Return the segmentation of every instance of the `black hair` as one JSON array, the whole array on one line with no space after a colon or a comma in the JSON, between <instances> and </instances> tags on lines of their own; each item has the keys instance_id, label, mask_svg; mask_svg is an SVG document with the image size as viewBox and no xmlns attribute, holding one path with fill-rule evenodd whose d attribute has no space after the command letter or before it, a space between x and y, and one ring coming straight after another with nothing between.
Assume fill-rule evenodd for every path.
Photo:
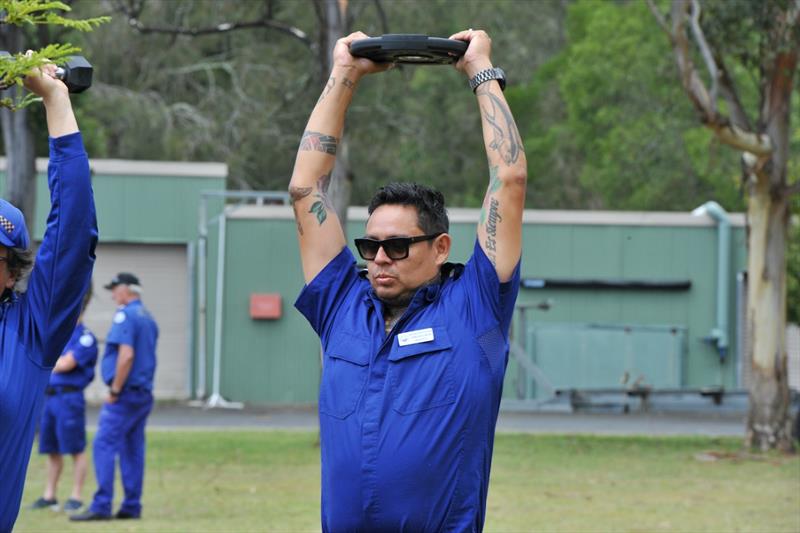
<instances>
[{"instance_id":1,"label":"black hair","mask_svg":"<svg viewBox=\"0 0 800 533\"><path fill-rule=\"evenodd\" d=\"M15 286L29 274L33 266L33 251L29 249L24 250L20 248L7 248L8 252L7 259L7 265L10 275L15 278Z\"/></svg>"},{"instance_id":2,"label":"black hair","mask_svg":"<svg viewBox=\"0 0 800 533\"><path fill-rule=\"evenodd\" d=\"M424 185L410 182L394 182L381 187L375 194L368 205L368 211L370 215L379 207L383 205L402 205L415 207L418 215L418 225L425 234L445 233L449 231L449 221L442 193Z\"/></svg>"}]
</instances>

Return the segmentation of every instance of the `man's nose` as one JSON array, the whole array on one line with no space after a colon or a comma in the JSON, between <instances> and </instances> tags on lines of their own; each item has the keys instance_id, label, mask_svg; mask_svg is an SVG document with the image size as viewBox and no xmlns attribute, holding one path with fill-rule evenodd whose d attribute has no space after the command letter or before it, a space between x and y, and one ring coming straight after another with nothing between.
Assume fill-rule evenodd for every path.
<instances>
[{"instance_id":1,"label":"man's nose","mask_svg":"<svg viewBox=\"0 0 800 533\"><path fill-rule=\"evenodd\" d=\"M375 257L374 262L380 264L386 264L392 262L392 260L386 253L383 247L384 246L380 246L377 252Z\"/></svg>"}]
</instances>

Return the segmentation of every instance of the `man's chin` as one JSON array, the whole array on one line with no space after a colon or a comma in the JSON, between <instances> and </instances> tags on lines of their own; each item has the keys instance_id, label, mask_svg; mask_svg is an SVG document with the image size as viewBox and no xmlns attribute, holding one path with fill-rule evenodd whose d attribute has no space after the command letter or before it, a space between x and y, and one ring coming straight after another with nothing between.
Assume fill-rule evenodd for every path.
<instances>
[{"instance_id":1,"label":"man's chin","mask_svg":"<svg viewBox=\"0 0 800 533\"><path fill-rule=\"evenodd\" d=\"M404 307L409 305L414 296L414 292L405 292L393 290L389 291L376 289L375 292L376 296L386 305L394 307Z\"/></svg>"},{"instance_id":2,"label":"man's chin","mask_svg":"<svg viewBox=\"0 0 800 533\"><path fill-rule=\"evenodd\" d=\"M390 301L399 296L399 291L389 288L377 286L373 286L373 290L378 298L384 301Z\"/></svg>"}]
</instances>

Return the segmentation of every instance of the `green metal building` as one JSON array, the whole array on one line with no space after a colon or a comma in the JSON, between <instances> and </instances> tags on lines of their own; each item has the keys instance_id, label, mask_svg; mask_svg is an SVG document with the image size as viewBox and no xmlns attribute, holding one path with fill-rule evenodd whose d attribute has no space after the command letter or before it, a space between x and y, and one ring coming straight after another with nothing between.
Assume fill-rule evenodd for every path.
<instances>
[{"instance_id":1,"label":"green metal building","mask_svg":"<svg viewBox=\"0 0 800 533\"><path fill-rule=\"evenodd\" d=\"M721 224L705 214L556 211L526 211L524 217L522 274L524 286L520 291L504 394L505 404L541 402L569 390L602 391L660 390L665 391L733 390L744 387L747 377L740 356L742 340L737 323L737 306L741 308L742 278L736 275L746 269L744 215L732 214ZM292 305L303 284L293 213L288 206L229 205L210 227L206 241L205 271L198 289L206 294L205 312L198 312L198 356L194 369L195 394L254 404L313 404L316 400L320 371L320 350L317 337ZM453 249L451 261L464 262L473 248L479 210L450 209ZM264 294L281 298L280 318L262 319L251 317L251 297ZM350 208L347 232L350 239L361 235L367 216L365 208ZM728 248L719 264L720 233L729 227ZM719 299L721 282L725 298Z\"/></svg>"},{"instance_id":2,"label":"green metal building","mask_svg":"<svg viewBox=\"0 0 800 533\"><path fill-rule=\"evenodd\" d=\"M703 214L558 211L526 211L524 217L522 277L504 394L504 405L542 403L565 391L660 391L737 390L747 386L749 364L741 359L745 338L740 327L746 257L744 216L734 213L721 222ZM101 286L118 271L133 271L142 279L145 300L161 326L156 392L158 398L229 400L261 405L315 404L320 374L320 350L317 337L292 305L303 284L292 211L287 205L262 205L287 200L284 193L238 193L225 191L226 166L218 163L180 163L91 160L101 239L95 273L96 295L85 320L103 342L114 306ZM452 261L466 261L474 243L479 210L451 209ZM41 239L48 208L45 160L39 160L36 220L31 225L34 238ZM260 294L280 301L279 318L254 318L252 308ZM367 210L355 207L349 210L349 239L362 235ZM727 252L720 253L724 227L730 228ZM88 396L100 399L104 388L96 381ZM0 157L0 187L4 180L5 161Z\"/></svg>"}]
</instances>

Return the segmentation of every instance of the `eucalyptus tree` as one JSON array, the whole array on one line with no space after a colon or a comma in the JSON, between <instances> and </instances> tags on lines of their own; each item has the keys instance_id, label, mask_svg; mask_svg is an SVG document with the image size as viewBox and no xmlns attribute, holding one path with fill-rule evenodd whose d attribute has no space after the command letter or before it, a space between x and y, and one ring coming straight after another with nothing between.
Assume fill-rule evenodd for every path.
<instances>
[{"instance_id":1,"label":"eucalyptus tree","mask_svg":"<svg viewBox=\"0 0 800 533\"><path fill-rule=\"evenodd\" d=\"M672 0L668 14L664 14L654 0L647 0L653 16L669 38L679 79L701 122L722 142L741 153L742 181L747 193L748 248L748 284L746 321L752 341L748 346L752 362L752 376L746 441L749 446L763 450L775 448L789 450L793 448L787 366L786 327L787 291L786 258L793 195L800 193L800 140L793 137L790 125L800 49L800 0L773 0L762 2L743 0L710 1L690 0Z\"/></svg>"},{"instance_id":2,"label":"eucalyptus tree","mask_svg":"<svg viewBox=\"0 0 800 533\"><path fill-rule=\"evenodd\" d=\"M510 91L562 45L563 0L536 2L486 2L478 0L445 0L386 2L371 0L329 1L323 0L243 2L231 0L105 0L100 4L114 13L113 32L96 32L85 37L83 45L93 53L99 80L83 120L94 120L94 154L110 157L165 159L221 160L229 165L229 185L233 188L285 189L306 117L327 81L330 54L326 51L338 35L359 29L373 36L392 31L445 36L467 27L484 28L492 35L497 62L507 70ZM335 183L352 184L352 202L366 203L377 186L390 179L426 181L444 191L453 205L480 205L485 187L481 138L463 133L480 127L473 96L454 68L403 66L361 84L348 117L348 146L349 164ZM92 10L98 3L92 0L76 3L76 8ZM348 202L345 193L337 204L340 214Z\"/></svg>"}]
</instances>

